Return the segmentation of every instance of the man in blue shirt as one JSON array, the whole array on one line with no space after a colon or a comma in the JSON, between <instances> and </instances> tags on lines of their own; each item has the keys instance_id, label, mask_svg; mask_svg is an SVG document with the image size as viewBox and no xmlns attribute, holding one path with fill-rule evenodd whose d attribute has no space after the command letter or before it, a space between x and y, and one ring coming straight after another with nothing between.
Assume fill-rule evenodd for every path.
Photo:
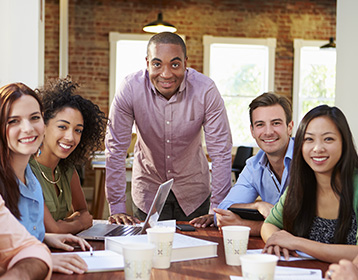
<instances>
[{"instance_id":1,"label":"man in blue shirt","mask_svg":"<svg viewBox=\"0 0 358 280\"><path fill-rule=\"evenodd\" d=\"M229 193L214 211L216 212L215 222L218 227L229 225L239 225L251 227L250 235L259 236L262 223L262 221L245 220L227 209L231 207L256 209L266 218L274 204L277 202L289 183L289 168L293 152L293 140L291 136L293 126L292 115L292 107L290 102L286 97L271 93L264 93L253 100L249 106L250 122L251 133L260 149L256 155L247 160L246 165L239 177L234 187L232 187ZM197 227L205 227L213 224L214 220L214 215L206 215L192 220L191 223ZM262 200L255 200L260 196Z\"/></svg>"}]
</instances>

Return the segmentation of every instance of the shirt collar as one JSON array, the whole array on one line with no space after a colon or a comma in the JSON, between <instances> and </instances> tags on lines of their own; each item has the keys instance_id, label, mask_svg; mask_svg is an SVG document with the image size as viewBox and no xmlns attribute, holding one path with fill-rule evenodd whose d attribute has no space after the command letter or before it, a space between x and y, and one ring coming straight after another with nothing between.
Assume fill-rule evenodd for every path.
<instances>
[{"instance_id":1,"label":"shirt collar","mask_svg":"<svg viewBox=\"0 0 358 280\"><path fill-rule=\"evenodd\" d=\"M291 137L289 141L289 142L284 159L284 163L285 167L289 164L292 159L294 143L294 137ZM266 153L263 153L260 159L259 160L259 164L263 167L265 167L268 163L268 159Z\"/></svg>"}]
</instances>

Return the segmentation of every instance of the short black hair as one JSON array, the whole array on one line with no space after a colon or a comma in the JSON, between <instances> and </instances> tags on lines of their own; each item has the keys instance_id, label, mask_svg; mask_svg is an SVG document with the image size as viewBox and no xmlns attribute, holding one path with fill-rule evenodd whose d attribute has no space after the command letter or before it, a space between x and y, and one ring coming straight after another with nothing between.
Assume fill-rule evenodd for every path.
<instances>
[{"instance_id":1,"label":"short black hair","mask_svg":"<svg viewBox=\"0 0 358 280\"><path fill-rule=\"evenodd\" d=\"M185 58L187 57L187 53L186 46L182 38L178 35L174 33L168 32L161 32L151 37L148 43L147 48L147 56L149 52L149 47L153 44L172 44L181 46Z\"/></svg>"}]
</instances>

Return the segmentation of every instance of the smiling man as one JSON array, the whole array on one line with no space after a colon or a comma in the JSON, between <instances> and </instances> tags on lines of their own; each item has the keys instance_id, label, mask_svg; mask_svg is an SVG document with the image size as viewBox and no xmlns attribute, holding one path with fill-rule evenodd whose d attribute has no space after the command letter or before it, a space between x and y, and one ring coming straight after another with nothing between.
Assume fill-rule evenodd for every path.
<instances>
[{"instance_id":1,"label":"smiling man","mask_svg":"<svg viewBox=\"0 0 358 280\"><path fill-rule=\"evenodd\" d=\"M126 152L130 144L133 122L137 133L137 141L134 151L132 185L133 211L136 218L144 220L159 185L165 181L174 178L174 184L162 212L160 219L188 220L209 213L210 204L216 208L230 190L231 154L232 142L228 120L223 100L213 81L209 78L191 68L187 68L186 46L180 36L166 31L153 36L148 43L146 60L148 68L126 76L116 94L110 110L106 139L106 176L107 198L110 204L111 222L130 224L138 221L126 213L125 196L126 185L125 170ZM207 159L202 147L202 127L204 132L208 152L212 162L212 174L211 186Z\"/></svg>"},{"instance_id":2,"label":"smiling man","mask_svg":"<svg viewBox=\"0 0 358 280\"><path fill-rule=\"evenodd\" d=\"M259 236L262 222L242 219L237 215L227 209L231 207L256 209L266 218L272 208L287 187L288 182L289 168L293 152L293 139L290 138L293 126L292 115L292 107L290 102L286 97L271 93L264 93L253 100L249 106L250 122L251 134L260 148L257 154L248 160L234 187L230 191L226 198L220 204L218 208L213 210L216 212L216 222L217 226L234 225L241 225L251 227L250 235ZM197 218L191 222L198 227L204 227L212 224L214 219L213 214ZM254 201L260 196L262 200Z\"/></svg>"}]
</instances>

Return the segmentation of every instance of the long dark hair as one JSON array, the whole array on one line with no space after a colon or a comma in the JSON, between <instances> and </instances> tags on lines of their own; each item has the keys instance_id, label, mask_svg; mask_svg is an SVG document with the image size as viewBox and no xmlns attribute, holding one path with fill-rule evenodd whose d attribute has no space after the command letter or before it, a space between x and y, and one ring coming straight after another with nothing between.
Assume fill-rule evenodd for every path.
<instances>
[{"instance_id":1,"label":"long dark hair","mask_svg":"<svg viewBox=\"0 0 358 280\"><path fill-rule=\"evenodd\" d=\"M317 184L316 178L314 172L305 161L302 154L302 148L307 127L312 120L318 117L327 117L335 124L341 135L342 139L342 155L332 171L331 184L333 190L340 198L340 205L337 226L334 236L333 243L346 243L348 233L351 226L353 203L353 187L354 175L358 166L358 158L353 141L353 137L346 119L341 110L336 107L331 107L327 105L320 105L307 113L302 120L297 131L294 144L294 150L290 170L290 181L284 206L283 215L283 228L295 235L307 238L314 218L316 214Z\"/></svg>"},{"instance_id":2,"label":"long dark hair","mask_svg":"<svg viewBox=\"0 0 358 280\"><path fill-rule=\"evenodd\" d=\"M41 114L42 112L42 105L38 96L33 90L22 83L11 83L13 84L6 85L0 88L0 117L1 121L0 126L0 142L1 146L0 153L0 193L4 200L6 206L17 219L20 219L20 212L18 208L18 203L20 195L19 187L15 173L10 164L10 150L8 146L8 141L6 131L10 110L13 103L23 95L29 95L35 98L39 103Z\"/></svg>"}]
</instances>

